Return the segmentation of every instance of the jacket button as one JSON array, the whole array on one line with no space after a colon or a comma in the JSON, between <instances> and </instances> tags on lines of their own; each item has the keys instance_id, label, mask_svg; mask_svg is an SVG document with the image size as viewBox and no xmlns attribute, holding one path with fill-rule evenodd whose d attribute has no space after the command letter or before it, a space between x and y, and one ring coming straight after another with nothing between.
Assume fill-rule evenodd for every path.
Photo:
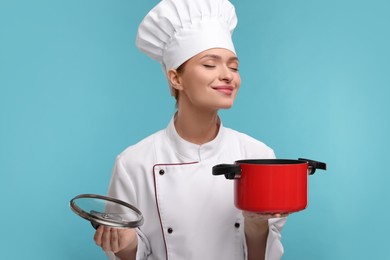
<instances>
[{"instance_id":1,"label":"jacket button","mask_svg":"<svg viewBox=\"0 0 390 260\"><path fill-rule=\"evenodd\" d=\"M234 227L235 226L237 228L241 227L240 226L240 223L235 223Z\"/></svg>"},{"instance_id":2,"label":"jacket button","mask_svg":"<svg viewBox=\"0 0 390 260\"><path fill-rule=\"evenodd\" d=\"M164 175L165 172L162 168L159 172L160 175Z\"/></svg>"},{"instance_id":3,"label":"jacket button","mask_svg":"<svg viewBox=\"0 0 390 260\"><path fill-rule=\"evenodd\" d=\"M173 229L172 228L168 228L168 230L167 230L170 235L173 231Z\"/></svg>"}]
</instances>

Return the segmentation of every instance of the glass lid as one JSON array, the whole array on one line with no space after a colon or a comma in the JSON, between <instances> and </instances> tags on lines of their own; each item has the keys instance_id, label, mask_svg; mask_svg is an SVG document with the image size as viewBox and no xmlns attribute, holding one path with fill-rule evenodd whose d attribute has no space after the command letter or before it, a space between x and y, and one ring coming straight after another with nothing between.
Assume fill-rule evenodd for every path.
<instances>
[{"instance_id":1,"label":"glass lid","mask_svg":"<svg viewBox=\"0 0 390 260\"><path fill-rule=\"evenodd\" d=\"M118 228L134 228L143 225L143 217L141 212L135 207L123 201L105 196L93 194L82 194L77 196L70 201L70 206L73 211L74 212L81 217L90 221L95 228L101 225Z\"/></svg>"}]
</instances>

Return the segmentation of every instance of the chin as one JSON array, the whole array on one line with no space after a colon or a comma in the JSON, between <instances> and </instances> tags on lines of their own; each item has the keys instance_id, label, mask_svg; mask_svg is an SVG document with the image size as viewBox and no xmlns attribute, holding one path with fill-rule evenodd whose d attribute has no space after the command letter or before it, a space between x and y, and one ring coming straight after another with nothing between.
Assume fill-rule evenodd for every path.
<instances>
[{"instance_id":1,"label":"chin","mask_svg":"<svg viewBox=\"0 0 390 260\"><path fill-rule=\"evenodd\" d=\"M219 108L222 109L229 109L233 106L233 102L231 103L220 104Z\"/></svg>"}]
</instances>

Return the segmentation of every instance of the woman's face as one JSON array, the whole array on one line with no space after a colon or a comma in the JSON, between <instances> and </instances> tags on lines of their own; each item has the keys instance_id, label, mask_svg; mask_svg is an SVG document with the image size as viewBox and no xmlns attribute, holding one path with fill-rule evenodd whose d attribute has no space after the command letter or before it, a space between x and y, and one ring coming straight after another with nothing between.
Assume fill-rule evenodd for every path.
<instances>
[{"instance_id":1,"label":"woman's face","mask_svg":"<svg viewBox=\"0 0 390 260\"><path fill-rule=\"evenodd\" d=\"M174 87L179 90L179 109L183 102L187 103L182 105L189 105L204 109L210 109L214 110L230 108L232 106L241 82L240 76L238 70L238 59L234 53L226 49L218 48L213 48L200 53L188 60L184 65L184 70L177 73L177 83Z\"/></svg>"}]
</instances>

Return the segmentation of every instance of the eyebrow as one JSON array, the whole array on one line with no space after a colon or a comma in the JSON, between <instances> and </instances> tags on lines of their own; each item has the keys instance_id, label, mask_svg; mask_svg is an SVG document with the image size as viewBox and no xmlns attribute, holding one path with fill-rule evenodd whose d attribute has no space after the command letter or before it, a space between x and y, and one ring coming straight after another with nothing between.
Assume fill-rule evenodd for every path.
<instances>
[{"instance_id":1,"label":"eyebrow","mask_svg":"<svg viewBox=\"0 0 390 260\"><path fill-rule=\"evenodd\" d=\"M201 58L201 59L210 58L218 60L222 60L222 57L218 55L212 54L207 54L202 57ZM235 57L231 57L227 60L230 62L231 61L239 61L238 57L234 56Z\"/></svg>"}]
</instances>

